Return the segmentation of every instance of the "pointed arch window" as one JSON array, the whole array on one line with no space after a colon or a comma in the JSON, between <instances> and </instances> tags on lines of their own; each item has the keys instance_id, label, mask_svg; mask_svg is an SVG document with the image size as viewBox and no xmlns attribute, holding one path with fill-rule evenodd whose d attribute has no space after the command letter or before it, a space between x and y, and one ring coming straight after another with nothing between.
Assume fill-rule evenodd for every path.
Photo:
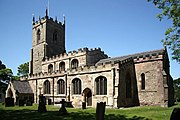
<instances>
[{"instance_id":1,"label":"pointed arch window","mask_svg":"<svg viewBox=\"0 0 180 120\"><path fill-rule=\"evenodd\" d=\"M96 95L107 95L107 81L106 77L102 76L100 76L95 79L95 83L96 85L95 84L96 88Z\"/></svg>"},{"instance_id":2,"label":"pointed arch window","mask_svg":"<svg viewBox=\"0 0 180 120\"><path fill-rule=\"evenodd\" d=\"M73 94L81 94L81 80L77 78L76 78L72 80L72 86Z\"/></svg>"},{"instance_id":3,"label":"pointed arch window","mask_svg":"<svg viewBox=\"0 0 180 120\"><path fill-rule=\"evenodd\" d=\"M131 94L132 91L131 78L129 71L126 75L126 80L125 78L126 82L126 98L131 98L132 96L132 92Z\"/></svg>"},{"instance_id":4,"label":"pointed arch window","mask_svg":"<svg viewBox=\"0 0 180 120\"><path fill-rule=\"evenodd\" d=\"M78 63L79 64L77 59L73 59L71 63L71 68L74 69L78 67Z\"/></svg>"},{"instance_id":5,"label":"pointed arch window","mask_svg":"<svg viewBox=\"0 0 180 120\"><path fill-rule=\"evenodd\" d=\"M43 90L44 88L44 94L50 94L50 83L47 79L44 83Z\"/></svg>"},{"instance_id":6,"label":"pointed arch window","mask_svg":"<svg viewBox=\"0 0 180 120\"><path fill-rule=\"evenodd\" d=\"M59 67L59 71L65 71L65 62L60 62Z\"/></svg>"},{"instance_id":7,"label":"pointed arch window","mask_svg":"<svg viewBox=\"0 0 180 120\"><path fill-rule=\"evenodd\" d=\"M51 64L49 65L48 66L48 73L52 73L53 71L53 65Z\"/></svg>"},{"instance_id":8,"label":"pointed arch window","mask_svg":"<svg viewBox=\"0 0 180 120\"><path fill-rule=\"evenodd\" d=\"M40 29L38 29L37 34L37 44L41 43L40 42L40 36L41 32Z\"/></svg>"},{"instance_id":9,"label":"pointed arch window","mask_svg":"<svg viewBox=\"0 0 180 120\"><path fill-rule=\"evenodd\" d=\"M57 81L57 94L65 94L65 83L63 79L61 79Z\"/></svg>"},{"instance_id":10,"label":"pointed arch window","mask_svg":"<svg viewBox=\"0 0 180 120\"><path fill-rule=\"evenodd\" d=\"M145 74L143 72L141 75L141 89L144 90L145 90Z\"/></svg>"}]
</instances>

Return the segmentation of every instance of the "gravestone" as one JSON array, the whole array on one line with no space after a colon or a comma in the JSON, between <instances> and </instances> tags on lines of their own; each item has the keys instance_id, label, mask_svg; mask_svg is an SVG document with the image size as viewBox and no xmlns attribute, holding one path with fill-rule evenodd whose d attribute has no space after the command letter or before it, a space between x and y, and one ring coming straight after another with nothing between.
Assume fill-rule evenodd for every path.
<instances>
[{"instance_id":1,"label":"gravestone","mask_svg":"<svg viewBox=\"0 0 180 120\"><path fill-rule=\"evenodd\" d=\"M10 107L14 106L14 98L8 97L6 98L5 99L5 107Z\"/></svg>"},{"instance_id":2,"label":"gravestone","mask_svg":"<svg viewBox=\"0 0 180 120\"><path fill-rule=\"evenodd\" d=\"M86 109L86 102L82 102L82 109Z\"/></svg>"},{"instance_id":3,"label":"gravestone","mask_svg":"<svg viewBox=\"0 0 180 120\"><path fill-rule=\"evenodd\" d=\"M96 120L104 120L105 109L106 103L107 102L99 102L101 103L97 103L96 112Z\"/></svg>"},{"instance_id":4,"label":"gravestone","mask_svg":"<svg viewBox=\"0 0 180 120\"><path fill-rule=\"evenodd\" d=\"M48 99L48 105L51 105L52 103L51 99Z\"/></svg>"},{"instance_id":5,"label":"gravestone","mask_svg":"<svg viewBox=\"0 0 180 120\"><path fill-rule=\"evenodd\" d=\"M47 111L46 108L46 100L45 96L41 95L39 95L39 102L38 111L41 112L46 112Z\"/></svg>"},{"instance_id":6,"label":"gravestone","mask_svg":"<svg viewBox=\"0 0 180 120\"><path fill-rule=\"evenodd\" d=\"M26 102L26 106L32 106L32 101L31 100L27 100Z\"/></svg>"},{"instance_id":7,"label":"gravestone","mask_svg":"<svg viewBox=\"0 0 180 120\"><path fill-rule=\"evenodd\" d=\"M24 106L24 100L23 99L19 99L19 106Z\"/></svg>"},{"instance_id":8,"label":"gravestone","mask_svg":"<svg viewBox=\"0 0 180 120\"><path fill-rule=\"evenodd\" d=\"M62 101L60 101L60 104L62 104L60 109L59 112L61 115L66 115L67 113L67 111L65 107L65 103L66 103L65 99L62 99Z\"/></svg>"},{"instance_id":9,"label":"gravestone","mask_svg":"<svg viewBox=\"0 0 180 120\"><path fill-rule=\"evenodd\" d=\"M180 120L180 108L174 108L172 113L171 116L170 120Z\"/></svg>"}]
</instances>

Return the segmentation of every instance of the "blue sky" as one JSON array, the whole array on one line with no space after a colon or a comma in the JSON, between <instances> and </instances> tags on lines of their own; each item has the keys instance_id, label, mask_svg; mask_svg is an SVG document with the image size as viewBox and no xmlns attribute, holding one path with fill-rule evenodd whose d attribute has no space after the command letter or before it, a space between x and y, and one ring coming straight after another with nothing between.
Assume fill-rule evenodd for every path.
<instances>
[{"instance_id":1,"label":"blue sky","mask_svg":"<svg viewBox=\"0 0 180 120\"><path fill-rule=\"evenodd\" d=\"M145 0L49 0L49 13L52 18L57 17L59 21L63 21L63 13L66 17L66 50L69 51L75 50L86 47L91 48L95 48L99 47L107 54L111 57L113 57L125 55L152 50L160 49L164 47L160 41L164 38L164 33L167 28L171 26L171 21L165 20L160 22L156 17L157 14L161 12L151 3L149 3ZM0 0L0 34L1 38L0 43L0 59L5 65L13 70L15 76L17 72L17 67L21 64L30 60L30 54L32 34L32 14L34 14L37 21L38 16L44 17L45 13L45 9L48 5L48 0ZM180 64L177 63L170 58L171 69L171 74L173 78L180 78L180 73L178 68L180 68ZM169 57L171 52L170 50L169 50Z\"/></svg>"}]
</instances>

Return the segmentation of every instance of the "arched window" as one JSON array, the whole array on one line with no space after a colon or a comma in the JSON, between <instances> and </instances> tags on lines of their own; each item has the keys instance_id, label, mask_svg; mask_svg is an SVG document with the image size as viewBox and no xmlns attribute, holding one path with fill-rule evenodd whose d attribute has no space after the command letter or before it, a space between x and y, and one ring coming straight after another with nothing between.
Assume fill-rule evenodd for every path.
<instances>
[{"instance_id":1,"label":"arched window","mask_svg":"<svg viewBox=\"0 0 180 120\"><path fill-rule=\"evenodd\" d=\"M71 68L74 69L78 67L78 60L77 59L73 59L71 63Z\"/></svg>"},{"instance_id":2,"label":"arched window","mask_svg":"<svg viewBox=\"0 0 180 120\"><path fill-rule=\"evenodd\" d=\"M40 29L38 29L37 34L37 44L40 43L40 33L41 35Z\"/></svg>"},{"instance_id":3,"label":"arched window","mask_svg":"<svg viewBox=\"0 0 180 120\"><path fill-rule=\"evenodd\" d=\"M60 62L59 67L59 71L65 71L65 62Z\"/></svg>"},{"instance_id":4,"label":"arched window","mask_svg":"<svg viewBox=\"0 0 180 120\"><path fill-rule=\"evenodd\" d=\"M57 31L54 31L53 36L53 41L57 41L58 38Z\"/></svg>"},{"instance_id":5,"label":"arched window","mask_svg":"<svg viewBox=\"0 0 180 120\"><path fill-rule=\"evenodd\" d=\"M95 80L95 82L96 86L95 84L96 88L96 95L106 95L107 93L107 81L106 77L102 76L97 77Z\"/></svg>"},{"instance_id":6,"label":"arched window","mask_svg":"<svg viewBox=\"0 0 180 120\"><path fill-rule=\"evenodd\" d=\"M72 85L73 94L81 94L81 80L77 78L75 78L74 80L73 78Z\"/></svg>"},{"instance_id":7,"label":"arched window","mask_svg":"<svg viewBox=\"0 0 180 120\"><path fill-rule=\"evenodd\" d=\"M48 72L51 73L53 72L53 65L51 64L49 65L48 66Z\"/></svg>"},{"instance_id":8,"label":"arched window","mask_svg":"<svg viewBox=\"0 0 180 120\"><path fill-rule=\"evenodd\" d=\"M61 79L57 81L57 94L65 94L65 84L64 80Z\"/></svg>"},{"instance_id":9,"label":"arched window","mask_svg":"<svg viewBox=\"0 0 180 120\"><path fill-rule=\"evenodd\" d=\"M50 94L50 83L47 79L44 83L43 90L44 88L44 94Z\"/></svg>"},{"instance_id":10,"label":"arched window","mask_svg":"<svg viewBox=\"0 0 180 120\"><path fill-rule=\"evenodd\" d=\"M132 91L131 78L129 71L126 75L126 80L125 78L126 84L126 98L131 98L132 96L132 92L131 94Z\"/></svg>"},{"instance_id":11,"label":"arched window","mask_svg":"<svg viewBox=\"0 0 180 120\"><path fill-rule=\"evenodd\" d=\"M141 75L141 89L144 90L145 88L145 74L143 72Z\"/></svg>"}]
</instances>

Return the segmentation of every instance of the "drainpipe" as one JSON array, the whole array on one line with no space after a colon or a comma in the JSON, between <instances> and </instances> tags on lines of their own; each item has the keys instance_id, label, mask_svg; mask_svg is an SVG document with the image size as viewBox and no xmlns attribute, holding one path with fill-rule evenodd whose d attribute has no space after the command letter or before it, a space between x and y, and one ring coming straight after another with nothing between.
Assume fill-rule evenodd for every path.
<instances>
[{"instance_id":1,"label":"drainpipe","mask_svg":"<svg viewBox=\"0 0 180 120\"><path fill-rule=\"evenodd\" d=\"M36 103L38 103L37 98L38 97L37 94L38 90L37 89L37 78L36 81Z\"/></svg>"},{"instance_id":2,"label":"drainpipe","mask_svg":"<svg viewBox=\"0 0 180 120\"><path fill-rule=\"evenodd\" d=\"M54 76L53 78L53 105L54 103Z\"/></svg>"}]
</instances>

